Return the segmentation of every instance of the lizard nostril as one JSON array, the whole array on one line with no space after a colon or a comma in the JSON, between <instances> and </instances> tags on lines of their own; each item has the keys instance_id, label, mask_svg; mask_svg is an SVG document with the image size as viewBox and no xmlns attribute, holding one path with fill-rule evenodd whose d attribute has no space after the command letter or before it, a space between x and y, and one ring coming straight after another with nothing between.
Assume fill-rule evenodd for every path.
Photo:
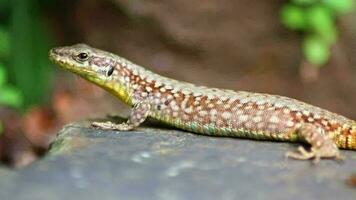
<instances>
[{"instance_id":1,"label":"lizard nostril","mask_svg":"<svg viewBox=\"0 0 356 200\"><path fill-rule=\"evenodd\" d=\"M52 49L51 49L49 53L50 57L53 57L56 53L57 55L57 50L54 48Z\"/></svg>"},{"instance_id":2,"label":"lizard nostril","mask_svg":"<svg viewBox=\"0 0 356 200\"><path fill-rule=\"evenodd\" d=\"M60 52L59 48L52 48L50 51L50 55L52 56L57 55L61 55L61 50Z\"/></svg>"}]
</instances>

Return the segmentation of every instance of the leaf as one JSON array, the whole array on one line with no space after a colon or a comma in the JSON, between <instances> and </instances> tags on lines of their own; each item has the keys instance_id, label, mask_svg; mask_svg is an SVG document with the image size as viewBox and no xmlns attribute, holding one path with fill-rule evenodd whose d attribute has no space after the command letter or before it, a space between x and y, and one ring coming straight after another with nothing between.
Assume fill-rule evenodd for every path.
<instances>
[{"instance_id":1,"label":"leaf","mask_svg":"<svg viewBox=\"0 0 356 200\"><path fill-rule=\"evenodd\" d=\"M291 1L297 5L306 6L307 6L317 2L319 0L293 0Z\"/></svg>"},{"instance_id":2,"label":"leaf","mask_svg":"<svg viewBox=\"0 0 356 200\"><path fill-rule=\"evenodd\" d=\"M282 8L280 14L282 24L283 24L287 27L293 30L301 30L305 29L307 24L306 25L305 13L304 9L301 8L301 7L290 4L288 4L283 7Z\"/></svg>"},{"instance_id":3,"label":"leaf","mask_svg":"<svg viewBox=\"0 0 356 200\"><path fill-rule=\"evenodd\" d=\"M317 33L330 32L332 29L334 25L334 19L332 15L332 14L327 7L319 5L315 5L317 6L313 6L307 9L306 15L307 17L307 22L311 30Z\"/></svg>"},{"instance_id":4,"label":"leaf","mask_svg":"<svg viewBox=\"0 0 356 200\"><path fill-rule=\"evenodd\" d=\"M304 39L303 44L303 52L308 62L317 66L320 66L325 65L328 61L330 56L330 52L329 45L323 40L316 36L309 36Z\"/></svg>"},{"instance_id":5,"label":"leaf","mask_svg":"<svg viewBox=\"0 0 356 200\"><path fill-rule=\"evenodd\" d=\"M325 0L323 1L322 1L326 6L332 10L337 14L345 14L351 12L354 8L354 0Z\"/></svg>"},{"instance_id":6,"label":"leaf","mask_svg":"<svg viewBox=\"0 0 356 200\"><path fill-rule=\"evenodd\" d=\"M15 88L13 87L3 87L1 88L0 89L0 104L17 108L19 108L22 106L23 102L22 96L20 92Z\"/></svg>"},{"instance_id":7,"label":"leaf","mask_svg":"<svg viewBox=\"0 0 356 200\"><path fill-rule=\"evenodd\" d=\"M320 5L310 7L307 11L307 21L310 31L314 32L317 35L330 44L333 44L337 39L337 29L335 25L334 18L332 14L328 8L324 6Z\"/></svg>"}]
</instances>

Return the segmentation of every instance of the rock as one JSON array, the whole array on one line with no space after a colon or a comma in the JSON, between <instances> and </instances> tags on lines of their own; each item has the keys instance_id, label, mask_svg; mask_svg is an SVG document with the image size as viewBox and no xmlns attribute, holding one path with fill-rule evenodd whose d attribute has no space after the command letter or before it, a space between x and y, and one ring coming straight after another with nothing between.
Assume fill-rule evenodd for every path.
<instances>
[{"instance_id":1,"label":"rock","mask_svg":"<svg viewBox=\"0 0 356 200\"><path fill-rule=\"evenodd\" d=\"M62 200L127 199L160 199L164 200L171 199L177 200L190 199L321 199L356 199L356 189L350 186L346 182L351 175L356 172L356 151L341 151L346 158L342 164L331 160L322 160L316 167L308 161L298 161L284 158L284 153L295 149L299 144L280 143L229 138L207 137L172 129L143 127L131 132L122 132L98 130L89 127L87 122L69 124L59 133L49 152L44 158L25 168L13 171L0 169L0 199Z\"/></svg>"}]
</instances>

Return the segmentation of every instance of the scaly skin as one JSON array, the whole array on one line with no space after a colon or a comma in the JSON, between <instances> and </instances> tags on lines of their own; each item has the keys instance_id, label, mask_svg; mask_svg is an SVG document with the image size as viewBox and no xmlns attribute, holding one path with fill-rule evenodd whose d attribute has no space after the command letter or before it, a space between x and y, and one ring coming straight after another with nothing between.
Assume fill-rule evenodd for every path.
<instances>
[{"instance_id":1,"label":"scaly skin","mask_svg":"<svg viewBox=\"0 0 356 200\"><path fill-rule=\"evenodd\" d=\"M133 107L128 122L121 124L114 124L110 122L101 123L95 122L93 126L106 129L123 130L131 130L140 125L148 116L172 126L196 133L213 136L224 136L293 142L300 141L311 144L311 151L307 151L301 146L297 152L288 152L287 156L298 159L313 159L316 163L321 158L340 158L339 148L356 150L356 122L345 117L291 98L274 95L210 88L195 85L161 76L116 55L82 44L72 46L55 48L50 51L50 59L65 69L75 73L107 90L127 104Z\"/></svg>"}]
</instances>

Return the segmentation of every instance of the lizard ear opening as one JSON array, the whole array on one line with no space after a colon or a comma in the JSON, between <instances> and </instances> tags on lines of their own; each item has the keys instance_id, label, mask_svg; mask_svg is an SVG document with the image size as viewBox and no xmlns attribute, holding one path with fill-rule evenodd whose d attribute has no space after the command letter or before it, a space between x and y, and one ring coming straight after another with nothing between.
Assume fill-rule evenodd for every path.
<instances>
[{"instance_id":1,"label":"lizard ear opening","mask_svg":"<svg viewBox=\"0 0 356 200\"><path fill-rule=\"evenodd\" d=\"M108 77L112 75L114 71L114 67L112 66L111 65L108 71L107 70L107 75Z\"/></svg>"}]
</instances>

